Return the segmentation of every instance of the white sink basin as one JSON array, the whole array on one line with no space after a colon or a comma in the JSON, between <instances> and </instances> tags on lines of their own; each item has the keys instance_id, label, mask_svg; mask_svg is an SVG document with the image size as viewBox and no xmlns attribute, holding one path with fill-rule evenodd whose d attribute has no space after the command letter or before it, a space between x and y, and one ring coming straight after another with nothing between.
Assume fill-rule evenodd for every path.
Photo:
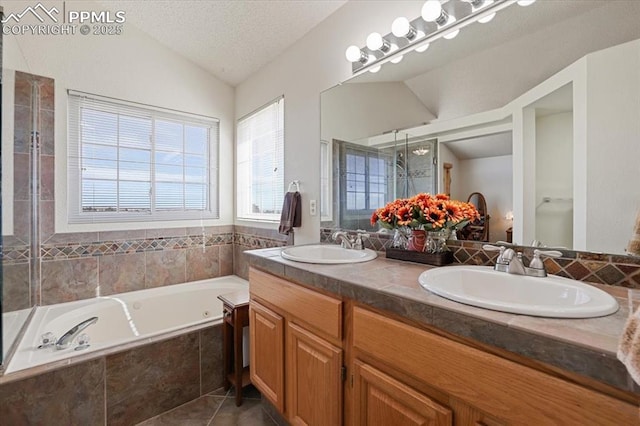
<instances>
[{"instance_id":1,"label":"white sink basin","mask_svg":"<svg viewBox=\"0 0 640 426\"><path fill-rule=\"evenodd\" d=\"M375 251L368 249L360 250L343 248L337 245L329 245L317 244L315 245L295 246L284 249L281 253L281 256L286 259L299 262L322 264L335 264L356 263L369 261L374 259L378 256Z\"/></svg>"},{"instance_id":2,"label":"white sink basin","mask_svg":"<svg viewBox=\"0 0 640 426\"><path fill-rule=\"evenodd\" d=\"M578 281L550 275L545 278L529 277L494 271L492 267L462 265L437 268L425 271L419 277L419 282L422 287L445 298L473 306L511 313L545 317L566 318L586 318L604 316L614 313L619 309L615 299L604 291Z\"/></svg>"}]
</instances>

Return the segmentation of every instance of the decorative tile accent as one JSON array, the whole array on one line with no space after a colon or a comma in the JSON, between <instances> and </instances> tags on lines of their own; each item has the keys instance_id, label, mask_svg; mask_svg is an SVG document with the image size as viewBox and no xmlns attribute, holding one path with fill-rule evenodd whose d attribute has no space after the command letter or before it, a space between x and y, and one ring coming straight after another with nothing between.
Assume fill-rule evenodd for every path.
<instances>
[{"instance_id":1,"label":"decorative tile accent","mask_svg":"<svg viewBox=\"0 0 640 426\"><path fill-rule=\"evenodd\" d=\"M30 248L27 246L5 247L5 250L2 254L2 259L3 265L14 264L28 263L30 256Z\"/></svg>"},{"instance_id":2,"label":"decorative tile accent","mask_svg":"<svg viewBox=\"0 0 640 426\"><path fill-rule=\"evenodd\" d=\"M640 257L563 250L563 258L548 258L544 260L548 273L578 280L594 283L640 289ZM486 252L482 249L483 242L467 241L448 241L448 246L453 251L455 262L463 264L478 265L493 265L498 253ZM365 247L384 252L385 247L389 246L392 238L390 234L371 233L371 238L365 241ZM320 239L322 243L333 243L331 236L336 229L328 228L321 228ZM527 263L532 258L534 248L519 246L515 246L517 250L522 252Z\"/></svg>"},{"instance_id":3,"label":"decorative tile accent","mask_svg":"<svg viewBox=\"0 0 640 426\"><path fill-rule=\"evenodd\" d=\"M249 263L244 251L254 249L258 249L280 247L293 244L293 234L288 236L280 234L275 230L259 228L254 228L243 226L238 226L234 235L233 258L233 273L245 279L248 279L248 265Z\"/></svg>"}]
</instances>

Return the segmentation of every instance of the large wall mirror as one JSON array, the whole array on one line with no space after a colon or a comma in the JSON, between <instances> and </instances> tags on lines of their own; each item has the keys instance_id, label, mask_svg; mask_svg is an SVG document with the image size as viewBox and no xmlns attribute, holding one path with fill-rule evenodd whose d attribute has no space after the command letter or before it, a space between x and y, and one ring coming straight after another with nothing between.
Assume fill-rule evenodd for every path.
<instances>
[{"instance_id":1,"label":"large wall mirror","mask_svg":"<svg viewBox=\"0 0 640 426\"><path fill-rule=\"evenodd\" d=\"M410 52L398 64L386 63L377 74L365 71L321 94L322 184L322 227L373 230L367 222L372 210L396 198L420 192L449 192L452 198L466 201L473 192L483 194L491 224L486 239L580 250L624 254L640 204L640 193L637 188L640 159L640 126L636 117L640 110L640 66L640 1L539 1L528 7L513 5L500 11L490 23L466 26L454 40L437 39L424 53ZM416 2L416 17L419 13L421 2ZM604 213L605 204L613 209Z\"/></svg>"}]
</instances>

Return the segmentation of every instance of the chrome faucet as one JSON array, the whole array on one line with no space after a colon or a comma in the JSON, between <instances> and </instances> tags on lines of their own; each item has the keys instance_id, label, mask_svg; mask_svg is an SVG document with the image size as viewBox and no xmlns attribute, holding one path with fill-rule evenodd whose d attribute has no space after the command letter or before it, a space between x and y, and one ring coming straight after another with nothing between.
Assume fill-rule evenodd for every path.
<instances>
[{"instance_id":1,"label":"chrome faucet","mask_svg":"<svg viewBox=\"0 0 640 426\"><path fill-rule=\"evenodd\" d=\"M546 277L547 273L541 256L557 258L562 256L562 252L554 250L545 251L534 249L534 257L531 261L528 267L524 265L522 252L517 252L511 248L506 248L503 246L484 245L482 249L489 251L498 251L500 252L493 270L512 274L536 277Z\"/></svg>"},{"instance_id":2,"label":"chrome faucet","mask_svg":"<svg viewBox=\"0 0 640 426\"><path fill-rule=\"evenodd\" d=\"M68 348L73 341L76 336L85 329L98 321L98 317L92 317L88 319L81 322L69 330L57 341L55 345L57 350L62 350Z\"/></svg>"},{"instance_id":3,"label":"chrome faucet","mask_svg":"<svg viewBox=\"0 0 640 426\"><path fill-rule=\"evenodd\" d=\"M332 239L337 242L341 240L341 247L344 248L351 249L355 243L356 241L353 239L351 239L346 231L337 231L332 234Z\"/></svg>"}]
</instances>

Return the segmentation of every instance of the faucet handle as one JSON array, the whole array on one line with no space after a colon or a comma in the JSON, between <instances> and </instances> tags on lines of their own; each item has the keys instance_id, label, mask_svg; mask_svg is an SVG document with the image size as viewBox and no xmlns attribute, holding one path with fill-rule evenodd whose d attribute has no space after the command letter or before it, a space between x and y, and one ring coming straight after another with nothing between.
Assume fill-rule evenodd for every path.
<instances>
[{"instance_id":1,"label":"faucet handle","mask_svg":"<svg viewBox=\"0 0 640 426\"><path fill-rule=\"evenodd\" d=\"M359 230L356 230L357 236L359 238L370 238L370 234L366 231L361 229L357 229Z\"/></svg>"},{"instance_id":2,"label":"faucet handle","mask_svg":"<svg viewBox=\"0 0 640 426\"><path fill-rule=\"evenodd\" d=\"M504 260L504 255L506 248L503 246L498 246L487 244L486 244L482 246L483 249L487 251L499 251L500 253L496 261L497 265L498 264L504 263L505 259Z\"/></svg>"},{"instance_id":3,"label":"faucet handle","mask_svg":"<svg viewBox=\"0 0 640 426\"><path fill-rule=\"evenodd\" d=\"M513 255L513 249L507 249L503 246L498 246L486 244L481 247L487 251L499 251L499 254L496 260L496 264L494 266L494 270L502 272L506 272L508 266ZM509 251L511 254L509 258L505 257L505 251Z\"/></svg>"},{"instance_id":4,"label":"faucet handle","mask_svg":"<svg viewBox=\"0 0 640 426\"><path fill-rule=\"evenodd\" d=\"M355 231L357 234L354 243L354 248L359 249L364 249L364 244L363 239L368 238L370 238L370 234L363 230L359 229Z\"/></svg>"},{"instance_id":5,"label":"faucet handle","mask_svg":"<svg viewBox=\"0 0 640 426\"><path fill-rule=\"evenodd\" d=\"M544 264L541 257L550 257L555 258L562 257L563 253L559 251L555 250L540 250L536 249L533 254L534 256L530 263L529 267L533 269L545 269Z\"/></svg>"}]
</instances>

